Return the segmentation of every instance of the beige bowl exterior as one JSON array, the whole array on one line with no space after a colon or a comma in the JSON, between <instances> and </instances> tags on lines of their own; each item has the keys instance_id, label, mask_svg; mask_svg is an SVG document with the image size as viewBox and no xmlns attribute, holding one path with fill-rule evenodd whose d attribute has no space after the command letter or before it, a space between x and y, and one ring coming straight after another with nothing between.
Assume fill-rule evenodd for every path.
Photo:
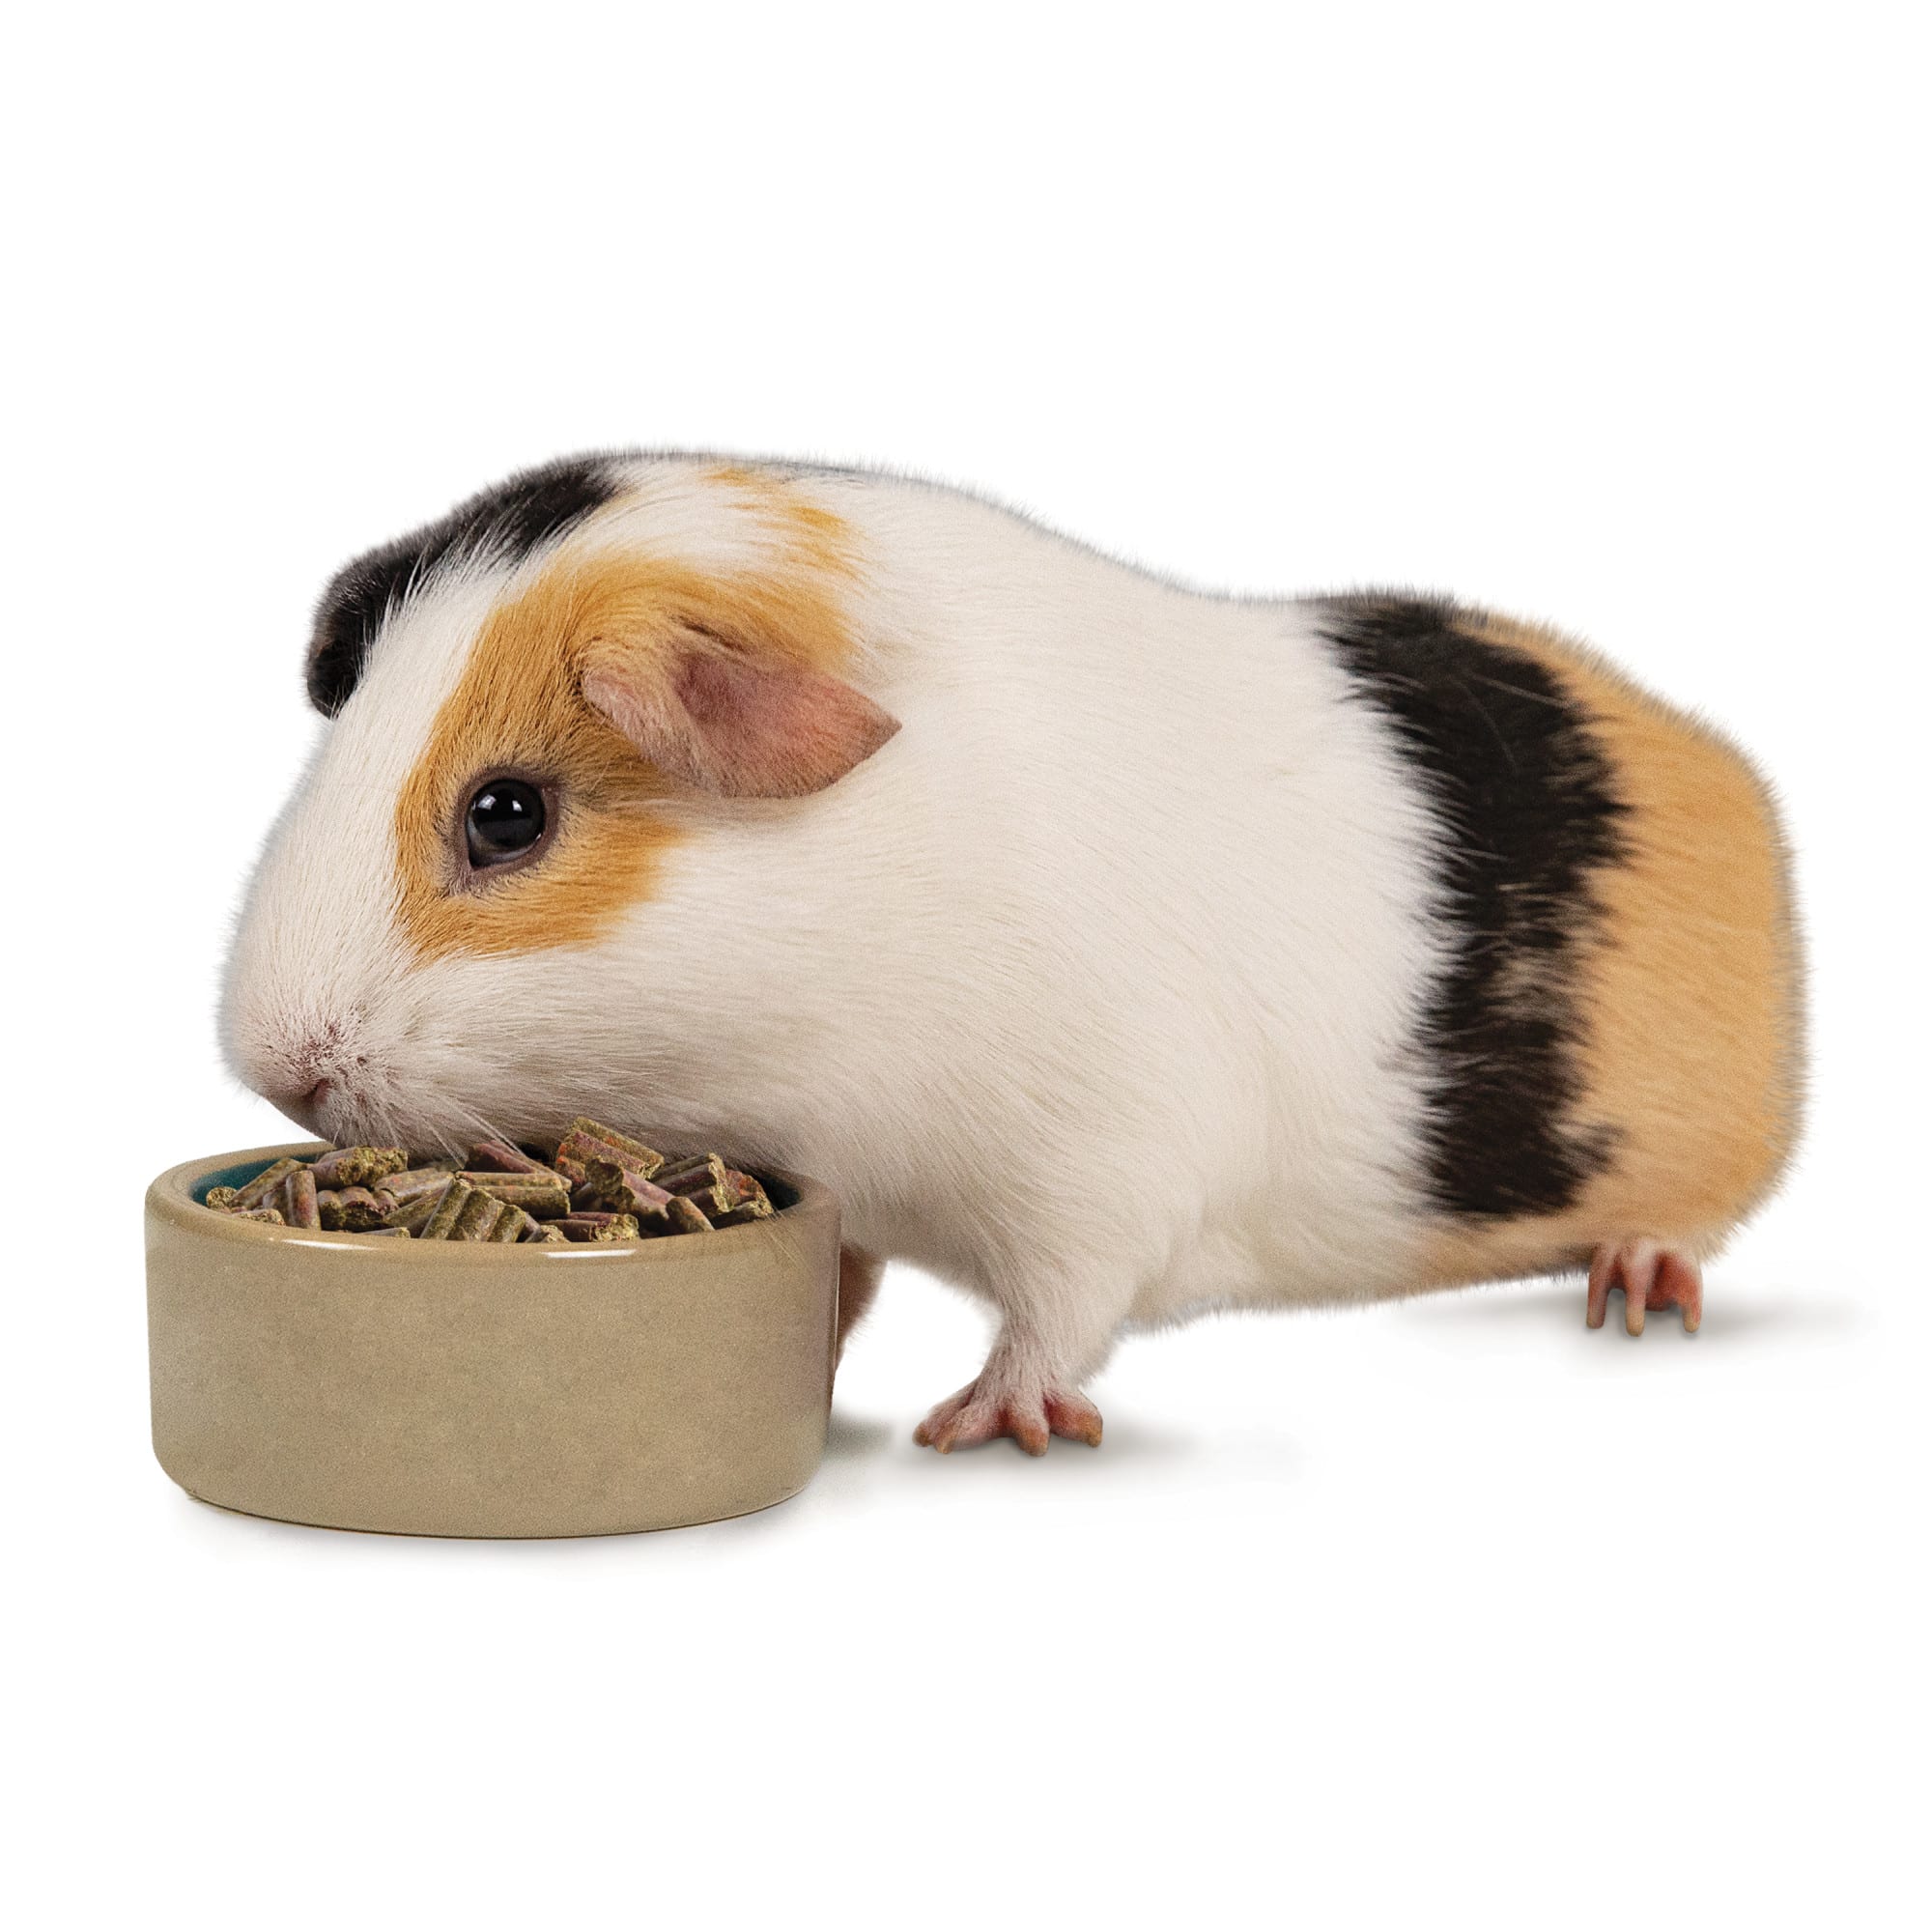
<instances>
[{"instance_id":1,"label":"beige bowl exterior","mask_svg":"<svg viewBox=\"0 0 1932 1932\"><path fill-rule=\"evenodd\" d=\"M555 1537L641 1531L742 1515L792 1496L812 1475L822 1455L830 1400L838 1271L838 1208L828 1189L805 1177L777 1175L799 1198L773 1218L713 1233L621 1244L556 1246L411 1242L238 1222L197 1205L191 1189L211 1173L285 1154L321 1151L311 1143L205 1158L173 1168L151 1184L145 1206L154 1444L163 1470L192 1495L226 1508L297 1522L384 1532L464 1537Z\"/></svg>"}]
</instances>

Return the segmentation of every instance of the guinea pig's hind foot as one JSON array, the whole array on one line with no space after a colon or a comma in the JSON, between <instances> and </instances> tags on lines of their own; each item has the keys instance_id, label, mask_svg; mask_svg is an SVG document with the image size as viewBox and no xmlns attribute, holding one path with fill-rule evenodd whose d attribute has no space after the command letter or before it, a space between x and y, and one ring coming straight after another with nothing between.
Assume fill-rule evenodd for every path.
<instances>
[{"instance_id":1,"label":"guinea pig's hind foot","mask_svg":"<svg viewBox=\"0 0 1932 1932\"><path fill-rule=\"evenodd\" d=\"M1589 1272L1586 1321L1591 1328L1604 1326L1610 1289L1620 1286L1624 1293L1627 1332L1634 1337L1642 1334L1646 1311L1675 1305L1682 1309L1684 1329L1694 1334L1701 1324L1702 1281L1699 1266L1676 1251L1650 1238L1630 1238L1596 1246Z\"/></svg>"},{"instance_id":2,"label":"guinea pig's hind foot","mask_svg":"<svg viewBox=\"0 0 1932 1932\"><path fill-rule=\"evenodd\" d=\"M915 1441L944 1454L1009 1435L1028 1455L1043 1456L1053 1435L1099 1446L1103 1421L1096 1407L1078 1392L1057 1388L1028 1389L1007 1386L990 1371L936 1406L915 1432Z\"/></svg>"}]
</instances>

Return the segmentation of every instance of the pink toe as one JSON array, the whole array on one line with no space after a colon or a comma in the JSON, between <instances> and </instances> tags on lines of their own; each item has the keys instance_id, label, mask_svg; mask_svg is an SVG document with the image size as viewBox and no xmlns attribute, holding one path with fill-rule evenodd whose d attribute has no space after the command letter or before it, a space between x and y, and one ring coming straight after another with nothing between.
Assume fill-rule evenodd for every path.
<instances>
[{"instance_id":1,"label":"pink toe","mask_svg":"<svg viewBox=\"0 0 1932 1932\"><path fill-rule=\"evenodd\" d=\"M1621 1251L1618 1266L1624 1286L1627 1333L1636 1337L1643 1332L1645 1313L1649 1305L1659 1264L1659 1251L1654 1242L1639 1240L1627 1243Z\"/></svg>"},{"instance_id":2,"label":"pink toe","mask_svg":"<svg viewBox=\"0 0 1932 1932\"><path fill-rule=\"evenodd\" d=\"M1082 1396L1049 1394L1046 1400L1047 1420L1052 1433L1067 1439L1080 1441L1094 1447L1099 1447L1102 1435L1102 1418L1096 1407Z\"/></svg>"},{"instance_id":3,"label":"pink toe","mask_svg":"<svg viewBox=\"0 0 1932 1932\"><path fill-rule=\"evenodd\" d=\"M1011 1413L1007 1420L1007 1432L1024 1452L1031 1456L1043 1456L1048 1449L1050 1437L1049 1431L1044 1422L1037 1416Z\"/></svg>"},{"instance_id":4,"label":"pink toe","mask_svg":"<svg viewBox=\"0 0 1932 1932\"><path fill-rule=\"evenodd\" d=\"M1682 1310L1685 1331L1695 1333L1701 1323L1701 1272L1696 1265L1674 1252L1665 1251L1660 1259L1657 1276L1650 1293L1649 1304L1653 1309L1675 1305Z\"/></svg>"},{"instance_id":5,"label":"pink toe","mask_svg":"<svg viewBox=\"0 0 1932 1932\"><path fill-rule=\"evenodd\" d=\"M1611 1244L1600 1244L1593 1252L1589 1274L1586 1314L1586 1324L1593 1328L1603 1327L1605 1320L1608 1294L1616 1273L1617 1249Z\"/></svg>"}]
</instances>

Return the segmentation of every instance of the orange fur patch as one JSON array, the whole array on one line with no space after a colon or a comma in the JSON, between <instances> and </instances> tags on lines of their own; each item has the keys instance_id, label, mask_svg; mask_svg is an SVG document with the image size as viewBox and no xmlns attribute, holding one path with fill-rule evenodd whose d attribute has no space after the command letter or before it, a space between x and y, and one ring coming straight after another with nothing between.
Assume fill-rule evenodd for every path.
<instances>
[{"instance_id":1,"label":"orange fur patch","mask_svg":"<svg viewBox=\"0 0 1932 1932\"><path fill-rule=\"evenodd\" d=\"M850 636L822 574L801 564L780 576L708 574L675 560L644 554L596 554L580 545L565 551L532 584L491 613L461 676L434 722L424 754L400 794L396 818L400 923L414 952L425 961L459 953L514 953L594 942L650 892L661 859L680 836L653 807L673 789L580 695L582 669L602 654L639 653L684 628L826 670L844 664ZM457 843L459 816L476 781L506 772L541 776L558 786L560 817L548 851L529 865L465 883Z\"/></svg>"},{"instance_id":2,"label":"orange fur patch","mask_svg":"<svg viewBox=\"0 0 1932 1932\"><path fill-rule=\"evenodd\" d=\"M705 481L730 492L741 505L754 514L806 569L824 576L846 577L856 574L857 554L850 527L835 513L818 504L785 479L746 465L723 464L709 467L701 473Z\"/></svg>"},{"instance_id":3,"label":"orange fur patch","mask_svg":"<svg viewBox=\"0 0 1932 1932\"><path fill-rule=\"evenodd\" d=\"M1585 1029L1579 1055L1585 1085L1573 1118L1618 1130L1611 1164L1559 1215L1438 1232L1424 1267L1431 1286L1483 1281L1583 1264L1597 1242L1645 1235L1704 1255L1773 1187L1794 1142L1801 1083L1802 992L1786 851L1769 794L1745 756L1718 734L1643 691L1586 647L1505 619L1472 618L1472 628L1490 642L1523 652L1553 673L1589 716L1630 811L1621 828L1632 851L1595 881L1604 911L1601 932L1584 956L1577 995Z\"/></svg>"}]
</instances>

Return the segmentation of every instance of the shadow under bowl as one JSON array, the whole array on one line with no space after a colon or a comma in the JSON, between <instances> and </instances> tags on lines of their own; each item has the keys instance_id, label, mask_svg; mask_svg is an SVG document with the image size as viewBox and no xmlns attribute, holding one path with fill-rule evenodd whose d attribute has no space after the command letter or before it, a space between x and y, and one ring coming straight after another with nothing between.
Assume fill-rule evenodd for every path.
<instances>
[{"instance_id":1,"label":"shadow under bowl","mask_svg":"<svg viewBox=\"0 0 1932 1932\"><path fill-rule=\"evenodd\" d=\"M718 1232L619 1243L556 1245L411 1241L241 1222L199 1205L211 1185L238 1185L277 1157L324 1151L304 1144L206 1157L172 1168L150 1184L145 1205L154 1445L164 1471L196 1498L248 1514L336 1528L457 1537L562 1537L658 1529L747 1514L796 1494L819 1465L830 1407L839 1237L837 1199L810 1178L762 1170L779 1213Z\"/></svg>"}]
</instances>

